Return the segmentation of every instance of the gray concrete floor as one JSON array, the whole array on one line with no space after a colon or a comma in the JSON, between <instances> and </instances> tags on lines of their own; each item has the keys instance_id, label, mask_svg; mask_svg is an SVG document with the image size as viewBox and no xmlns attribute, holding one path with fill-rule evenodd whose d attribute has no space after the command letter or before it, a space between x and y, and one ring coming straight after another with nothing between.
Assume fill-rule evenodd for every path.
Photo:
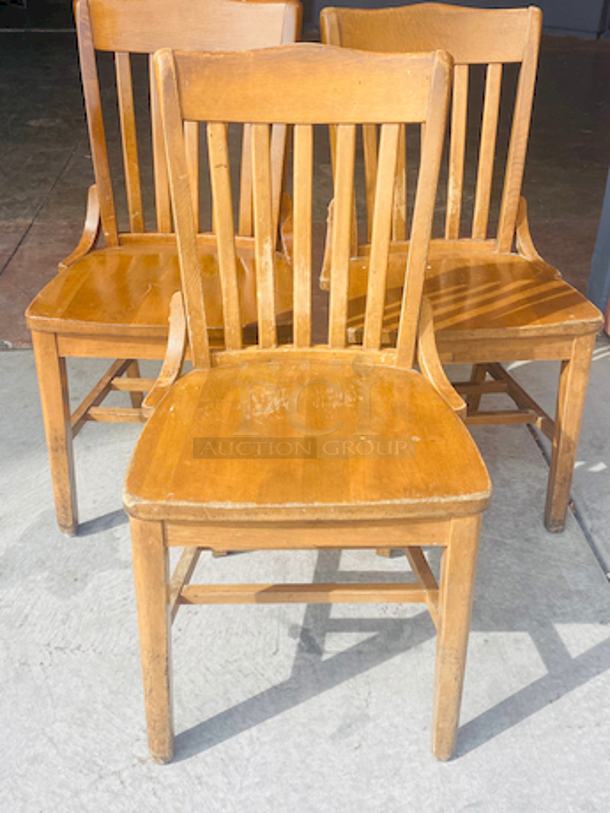
<instances>
[{"instance_id":1,"label":"gray concrete floor","mask_svg":"<svg viewBox=\"0 0 610 813\"><path fill-rule=\"evenodd\" d=\"M128 528L119 495L138 426L88 425L75 445L82 526L77 538L65 538L56 529L33 359L29 349L0 353L0 639L4 656L0 661L0 811L204 811L209 812L438 811L607 811L610 807L610 588L605 574L610 568L610 341L601 338L596 351L573 491L575 509L562 536L546 534L541 519L548 468L542 451L524 427L480 428L474 432L495 483L492 506L485 516L462 719L456 760L442 766L429 753L435 628L420 607L225 607L181 610L174 629L177 756L172 766L158 767L147 759ZM0 202L0 341L27 346L22 310L79 238L90 169L73 35L2 34L0 85L7 94L0 118L3 193ZM605 182L610 142L608 122L610 44L545 38L525 184L538 249L582 291L585 287ZM406 570L405 560L352 552L343 554L258 554L202 559L197 578L215 580L307 580L357 579L370 570L389 580ZM552 411L557 370L550 363L516 366L515 374ZM91 378L91 363L71 364L72 391L76 400Z\"/></svg>"},{"instance_id":2,"label":"gray concrete floor","mask_svg":"<svg viewBox=\"0 0 610 813\"><path fill-rule=\"evenodd\" d=\"M435 633L427 613L420 607L293 606L182 608L174 628L177 753L174 764L160 768L147 758L128 527L120 502L121 483L139 426L89 424L75 442L82 525L78 537L66 539L56 529L33 361L30 350L1 353L0 415L3 461L0 471L0 634L4 656L0 664L1 809L9 811L265 811L494 811L608 811L610 804L608 757L610 751L610 588L600 560L610 561L610 439L610 340L601 338L596 353L573 493L582 528L571 513L563 535L547 534L541 520L548 464L524 427L479 427L475 434L493 478L495 498L485 517L457 758L447 764L435 763L429 752ZM197 579L222 581L359 579L372 570L377 578L395 578L406 569L405 558L382 559L371 553L257 554L201 559ZM543 399L552 397L555 372L550 364L530 364L515 371ZM91 372L83 363L72 365L75 399Z\"/></svg>"}]
</instances>

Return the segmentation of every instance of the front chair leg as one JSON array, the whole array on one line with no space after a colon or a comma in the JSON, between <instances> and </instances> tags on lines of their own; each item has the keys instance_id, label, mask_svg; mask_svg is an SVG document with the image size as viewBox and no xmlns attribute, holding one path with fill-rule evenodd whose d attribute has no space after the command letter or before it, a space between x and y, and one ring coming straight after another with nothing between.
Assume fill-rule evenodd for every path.
<instances>
[{"instance_id":1,"label":"front chair leg","mask_svg":"<svg viewBox=\"0 0 610 813\"><path fill-rule=\"evenodd\" d=\"M163 527L160 522L151 522L130 518L135 586L145 707L150 755L156 762L165 763L172 761L174 746L171 682L171 622L169 598L169 562L168 549L164 542Z\"/></svg>"},{"instance_id":2,"label":"front chair leg","mask_svg":"<svg viewBox=\"0 0 610 813\"><path fill-rule=\"evenodd\" d=\"M593 351L595 343L595 334L590 334L573 339L571 358L562 362L559 383L555 421L555 429L552 446L545 515L545 525L549 532L560 532L564 530L579 436Z\"/></svg>"},{"instance_id":3,"label":"front chair leg","mask_svg":"<svg viewBox=\"0 0 610 813\"><path fill-rule=\"evenodd\" d=\"M453 519L450 543L443 553L441 568L440 597L440 622L437 641L434 702L432 732L432 752L437 759L445 761L453 754L457 736L475 578L480 524L480 515Z\"/></svg>"},{"instance_id":4,"label":"front chair leg","mask_svg":"<svg viewBox=\"0 0 610 813\"><path fill-rule=\"evenodd\" d=\"M54 496L57 522L61 531L71 535L76 533L78 522L73 451L73 438L65 358L59 356L56 334L32 331L32 338L49 459Z\"/></svg>"}]
</instances>

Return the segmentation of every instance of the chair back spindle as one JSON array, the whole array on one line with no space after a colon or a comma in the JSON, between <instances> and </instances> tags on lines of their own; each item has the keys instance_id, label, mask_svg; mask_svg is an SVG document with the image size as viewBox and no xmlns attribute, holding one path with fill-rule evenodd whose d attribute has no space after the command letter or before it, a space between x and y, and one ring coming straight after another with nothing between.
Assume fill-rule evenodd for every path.
<instances>
[{"instance_id":1,"label":"chair back spindle","mask_svg":"<svg viewBox=\"0 0 610 813\"><path fill-rule=\"evenodd\" d=\"M498 251L509 252L514 237L533 98L542 16L538 8L480 10L434 3L424 3L405 7L369 10L326 7L321 14L322 39L325 43L376 52L420 52L442 47L454 57L454 69L448 157L444 236L448 241L463 237L464 203L469 197L469 176L466 160L468 136L478 126L478 154L473 192L471 239L478 241L489 239L491 206L497 206L495 242ZM501 100L503 91L509 84L504 66L517 63L519 75L514 99L513 122L509 140L502 189L498 202L494 204L494 176L498 173L498 134L501 121ZM377 146L375 135L370 129L362 133L367 181L367 220L370 239L372 211L371 196L376 174ZM400 191L403 187L403 171L399 165L396 176L394 240L401 240ZM485 70L481 117L471 112L476 91L473 70ZM398 154L403 161L404 149Z\"/></svg>"},{"instance_id":2,"label":"chair back spindle","mask_svg":"<svg viewBox=\"0 0 610 813\"><path fill-rule=\"evenodd\" d=\"M173 235L167 163L164 149L152 59L154 52L163 46L204 51L235 51L295 42L300 24L300 5L297 0L237 3L232 0L176 0L169 5L158 0L141 3L130 0L75 0L75 14L87 117L105 243L109 246ZM187 123L185 135L187 170L190 181L196 231L203 230L199 221L200 199L206 193L200 182L200 145L197 123ZM246 134L241 171L240 236L252 236L252 183L249 177L249 151ZM105 72L104 53L113 54L122 169L114 165L113 99L106 86L101 94L100 79ZM286 131L279 127L273 134L272 164L274 169L273 201L274 223L278 224ZM147 73L150 132L142 126L143 116L137 114L138 90L143 97L142 73ZM121 176L124 176L125 206L119 193ZM141 160L150 154L152 158L150 168Z\"/></svg>"},{"instance_id":3,"label":"chair back spindle","mask_svg":"<svg viewBox=\"0 0 610 813\"><path fill-rule=\"evenodd\" d=\"M162 51L155 56L170 175L170 185L194 365L208 366L216 358L243 349L238 282L241 266L237 256L230 173L227 158L227 128L236 122L246 126L251 150L253 194L254 270L256 282L258 340L256 347L241 351L249 358L254 350L272 351L283 343L279 337L275 287L278 264L286 261L276 251L273 201L272 128L277 125L289 126L294 140L292 170L294 237L293 257L292 338L282 351L312 349L311 285L312 277L313 146L315 125L328 125L334 134L334 217L327 347L333 350L346 349L350 295L350 259L357 124L379 127L379 151L371 235L371 247L362 349L374 353L381 347L386 281L394 217L394 180L405 125L426 125L411 224L410 244L404 272L406 277L397 345L390 357L403 368L413 365L419 309L432 222L448 102L451 64L446 54L396 55L355 54L345 50L307 44L246 53L217 55ZM226 347L211 357L205 334L206 318L196 248L196 233L186 165L185 126L198 121L207 127L211 184L215 213ZM397 96L380 92L400 82L405 91Z\"/></svg>"}]
</instances>

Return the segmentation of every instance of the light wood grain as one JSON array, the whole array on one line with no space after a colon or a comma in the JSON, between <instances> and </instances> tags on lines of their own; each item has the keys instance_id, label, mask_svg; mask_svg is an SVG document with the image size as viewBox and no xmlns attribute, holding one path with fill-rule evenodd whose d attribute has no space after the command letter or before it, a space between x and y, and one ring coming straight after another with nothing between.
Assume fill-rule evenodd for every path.
<instances>
[{"instance_id":1,"label":"light wood grain","mask_svg":"<svg viewBox=\"0 0 610 813\"><path fill-rule=\"evenodd\" d=\"M54 335L60 357L131 359L131 371L138 358L163 359L171 295L180 287L176 241L170 208L165 151L159 118L155 74L150 70L149 87L141 101L134 97L134 88L142 85L132 80L133 54L146 54L149 62L156 49L169 44L186 49L223 51L266 47L296 40L300 25L301 7L297 1L236 3L229 0L180 0L165 6L156 0L129 2L110 0L76 0L75 13L80 63L95 183L89 190L85 227L77 248L59 266L60 273L31 303L26 316L30 329ZM60 445L52 439L61 434L66 404L58 404L58 411L48 415L47 442L52 464L58 523L64 529L76 527L74 479L70 477L73 437L86 421L141 421L140 392L130 389L131 407L102 407L98 396L115 388L105 380L95 385L75 413L74 429ZM197 123L185 123L186 158L195 228L198 232L200 168ZM123 161L123 168L110 166L101 96L112 98L113 89L117 97ZM278 224L284 159L285 132L280 125L273 132L273 223ZM214 269L203 285L207 295L216 301L212 341L225 341L221 312L228 307L218 283L218 264L213 260ZM139 160L150 151L150 138L152 142L155 210L144 213L141 179L151 172ZM117 88L102 83L106 73L98 74L97 51L114 53ZM244 251L252 264L253 250L252 222L244 214L238 252ZM250 167L246 160L242 166L242 214L252 209ZM128 231L117 220L114 195L123 183L127 197ZM198 251L214 259L216 235L197 234ZM42 388L49 385L55 393L63 391L61 382L42 375L39 380L42 400L56 401L52 393L48 400ZM277 290L292 289L291 273L284 263ZM150 100L150 128L135 125ZM241 268L239 287L254 285L253 278ZM100 228L104 236L104 247L94 248ZM257 320L245 307L246 324ZM246 305L254 300L251 293L243 297Z\"/></svg>"},{"instance_id":2,"label":"light wood grain","mask_svg":"<svg viewBox=\"0 0 610 813\"><path fill-rule=\"evenodd\" d=\"M449 153L445 239L432 242L424 290L432 305L440 360L474 364L472 383L478 383L501 361L557 359L580 370L588 368L582 357L575 358L576 348L592 347L592 338L601 325L601 315L587 300L561 279L560 273L543 260L535 249L528 223L525 202L520 196L532 109L542 18L540 9L469 9L425 3L396 8L366 10L326 7L320 16L323 40L331 44L377 52L417 52L432 48L445 48L455 59ZM550 531L564 528L575 448L581 417L576 418L563 439L562 406L582 417L586 384L582 375L564 377L569 391L560 395L555 422L511 377L503 379L517 410L480 410L480 391L469 392L468 424L510 423L531 423L553 438L557 476L552 466L547 489L546 525ZM477 155L471 239L461 239L461 222L467 213L466 133L477 123L468 107L476 84L470 81L478 66L487 66ZM498 166L496 145L501 100L505 106L511 103L510 95L503 96L505 65L517 62L518 76L508 150L504 167ZM383 342L393 342L399 330L396 305L404 285L398 257L388 268ZM377 149L371 137L364 133L364 153L368 189L372 187L377 171ZM493 181L500 172L504 174L497 231L490 241ZM366 286L366 264L352 257L350 280L355 295ZM349 335L357 342L365 329L365 313L358 314L356 302L351 306ZM395 240L391 250L406 257L406 246ZM358 246L358 256L371 256L368 246ZM368 196L367 217L372 212Z\"/></svg>"},{"instance_id":3,"label":"light wood grain","mask_svg":"<svg viewBox=\"0 0 610 813\"><path fill-rule=\"evenodd\" d=\"M240 55L198 55L162 50L156 57L170 184L194 370L176 381L154 410L134 451L124 488L124 504L133 521L134 545L139 549L136 570L150 749L155 757L171 755L166 659L167 623L161 616L160 547L186 547L173 579L165 575L167 605L196 604L424 602L439 629L434 752L446 759L455 739L468 624L480 513L488 506L491 488L485 465L457 412L464 406L442 373L434 342L431 306L420 307L448 102L451 62L443 53L385 58L308 45ZM210 161L218 170L214 193L219 252L229 258L230 273L220 275L236 298L239 284L233 270L235 228L224 161L224 127L239 114L251 128L257 335L252 345L235 348L205 344L208 304L201 285L200 262L186 171L185 119L214 124L209 141ZM391 545L407 550L415 581L319 584L188 584L199 548L213 551L352 548L374 550ZM353 185L356 123L371 123L386 104L388 121L382 121L369 265L378 273L376 280L358 278L372 303L364 315L364 344L345 346L352 288ZM312 193L313 124L332 125L335 135L330 317L327 343L311 344ZM271 128L272 123L290 124L295 137L294 160L293 255L296 273L289 312L277 309L277 278L283 262L275 253ZM401 124L425 124L424 148L407 257L390 252L397 150L402 148ZM402 332L395 349L380 348L387 271L393 258L408 277L398 316ZM420 548L427 544L444 548L445 571L440 588ZM242 328L237 312L224 313L224 335ZM244 76L258 89L249 100L244 97ZM421 373L412 368L417 341L421 350ZM278 93L277 107L258 101ZM150 551L151 563L142 566L143 550ZM400 85L401 95L384 92Z\"/></svg>"}]
</instances>

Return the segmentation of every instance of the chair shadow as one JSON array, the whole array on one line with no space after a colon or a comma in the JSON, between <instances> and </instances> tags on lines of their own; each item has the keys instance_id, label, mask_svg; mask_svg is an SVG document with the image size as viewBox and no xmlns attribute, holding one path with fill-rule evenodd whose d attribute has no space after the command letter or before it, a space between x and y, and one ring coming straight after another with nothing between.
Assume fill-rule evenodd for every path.
<instances>
[{"instance_id":1,"label":"chair shadow","mask_svg":"<svg viewBox=\"0 0 610 813\"><path fill-rule=\"evenodd\" d=\"M103 532L128 523L128 516L122 508L94 518L83 523L79 524L76 536L83 537Z\"/></svg>"},{"instance_id":2,"label":"chair shadow","mask_svg":"<svg viewBox=\"0 0 610 813\"><path fill-rule=\"evenodd\" d=\"M435 637L436 631L427 610L407 619L331 619L332 605L308 605L300 631L292 672L289 678L177 735L175 742L175 761L181 761L212 748L286 711ZM455 758L471 752L604 672L610 668L610 638L575 657L571 656L556 631L551 619L534 615L532 624L528 630L547 669L546 674L475 717L460 727ZM343 572L339 570L340 551L323 551L319 553L313 582L361 580L368 574ZM323 659L325 638L329 632L376 633L334 656ZM488 608L475 606L472 631L489 630ZM399 574L375 572L376 581L394 581ZM516 625L508 624L504 631Z\"/></svg>"}]
</instances>

